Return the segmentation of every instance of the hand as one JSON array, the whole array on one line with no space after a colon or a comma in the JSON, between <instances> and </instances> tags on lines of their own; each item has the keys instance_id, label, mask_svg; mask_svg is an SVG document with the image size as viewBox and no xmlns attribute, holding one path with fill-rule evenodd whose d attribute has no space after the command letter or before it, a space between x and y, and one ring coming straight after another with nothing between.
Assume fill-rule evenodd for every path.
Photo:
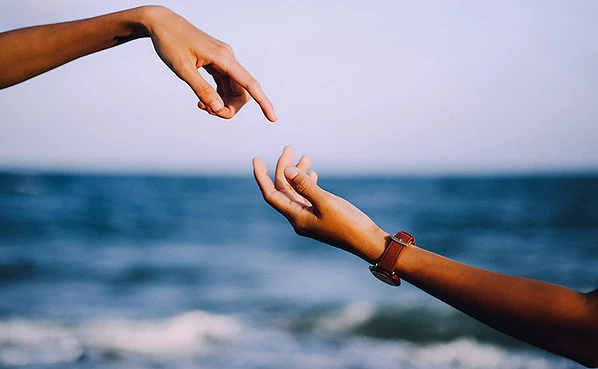
<instances>
[{"instance_id":1,"label":"hand","mask_svg":"<svg viewBox=\"0 0 598 369\"><path fill-rule=\"evenodd\" d=\"M165 64L180 78L186 82L199 98L198 107L212 115L228 119L233 117L251 97L258 103L267 119L274 122L277 118L271 103L257 81L253 78L235 58L232 48L228 45L199 30L185 19L166 8L160 7L150 7L148 21L146 25L156 51ZM217 87L217 91L206 81L202 77L196 70L203 67L213 77Z\"/></svg>"},{"instance_id":2,"label":"hand","mask_svg":"<svg viewBox=\"0 0 598 369\"><path fill-rule=\"evenodd\" d=\"M347 201L320 188L317 184L317 175L314 171L307 173L310 165L310 159L306 156L301 157L297 165L293 167L293 159L294 153L293 148L286 146L277 163L274 183L270 178L263 160L257 158L253 159L254 176L266 202L288 219L297 234L315 239L350 252L366 260L371 263L379 259L389 239L389 234L380 229L369 217Z\"/></svg>"}]
</instances>

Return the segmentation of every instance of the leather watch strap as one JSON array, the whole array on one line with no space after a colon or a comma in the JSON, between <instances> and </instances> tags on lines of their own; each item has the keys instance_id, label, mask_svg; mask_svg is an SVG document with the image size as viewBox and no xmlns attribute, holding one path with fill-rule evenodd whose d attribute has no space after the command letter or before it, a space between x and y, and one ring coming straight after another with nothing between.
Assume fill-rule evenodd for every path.
<instances>
[{"instance_id":1,"label":"leather watch strap","mask_svg":"<svg viewBox=\"0 0 598 369\"><path fill-rule=\"evenodd\" d=\"M375 276L385 282L396 286L400 285L400 278L395 274L394 270L399 257L407 245L415 245L415 238L410 234L404 231L401 231L391 237L391 240L389 244L386 248L378 262L370 268L370 269Z\"/></svg>"},{"instance_id":2,"label":"leather watch strap","mask_svg":"<svg viewBox=\"0 0 598 369\"><path fill-rule=\"evenodd\" d=\"M413 236L408 233L404 231L400 231L393 237L391 237L391 241L379 260L378 265L380 268L385 270L390 273L394 272L395 265L398 259L405 246L409 244L414 243L415 240ZM397 240L402 241L397 243Z\"/></svg>"}]
</instances>

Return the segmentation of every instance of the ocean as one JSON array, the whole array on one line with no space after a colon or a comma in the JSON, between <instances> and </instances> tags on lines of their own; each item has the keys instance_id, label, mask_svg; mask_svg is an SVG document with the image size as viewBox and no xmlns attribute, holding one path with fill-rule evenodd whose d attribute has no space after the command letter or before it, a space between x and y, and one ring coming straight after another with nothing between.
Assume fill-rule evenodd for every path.
<instances>
[{"instance_id":1,"label":"ocean","mask_svg":"<svg viewBox=\"0 0 598 369\"><path fill-rule=\"evenodd\" d=\"M296 235L283 217L265 204L251 175L239 177L42 174L5 172L0 175L0 368L261 368L349 368L580 368L579 364L521 343L487 327L404 282L399 288L385 285L372 277L365 262L340 250ZM598 175L578 175L399 178L320 178L320 186L353 202L389 233L405 229L416 236L419 246L470 265L560 284L583 292L598 288Z\"/></svg>"}]
</instances>

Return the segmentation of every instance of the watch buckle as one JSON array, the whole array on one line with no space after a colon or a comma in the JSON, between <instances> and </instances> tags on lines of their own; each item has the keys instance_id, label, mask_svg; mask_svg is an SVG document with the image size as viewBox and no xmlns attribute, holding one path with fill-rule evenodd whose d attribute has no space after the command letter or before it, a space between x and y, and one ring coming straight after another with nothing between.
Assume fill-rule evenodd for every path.
<instances>
[{"instance_id":1,"label":"watch buckle","mask_svg":"<svg viewBox=\"0 0 598 369\"><path fill-rule=\"evenodd\" d=\"M401 233L410 237L409 241L404 241L395 235L392 235L390 236L393 241L403 246L408 246L414 243L414 237L409 234L405 232L403 232Z\"/></svg>"}]
</instances>

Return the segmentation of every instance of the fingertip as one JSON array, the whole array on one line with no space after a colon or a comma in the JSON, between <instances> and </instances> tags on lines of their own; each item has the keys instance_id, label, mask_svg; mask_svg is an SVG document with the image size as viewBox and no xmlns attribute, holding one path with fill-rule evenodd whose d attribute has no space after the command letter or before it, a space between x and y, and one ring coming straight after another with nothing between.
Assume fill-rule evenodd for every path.
<instances>
[{"instance_id":1,"label":"fingertip","mask_svg":"<svg viewBox=\"0 0 598 369\"><path fill-rule=\"evenodd\" d=\"M311 162L310 158L306 155L302 155L297 164L296 165L297 168L304 172L307 172L311 164Z\"/></svg>"},{"instance_id":2,"label":"fingertip","mask_svg":"<svg viewBox=\"0 0 598 369\"><path fill-rule=\"evenodd\" d=\"M253 170L253 174L258 183L263 183L266 177L269 178L269 175L266 167L264 162L261 159L257 158L253 158L252 162Z\"/></svg>"},{"instance_id":3,"label":"fingertip","mask_svg":"<svg viewBox=\"0 0 598 369\"><path fill-rule=\"evenodd\" d=\"M267 117L271 122L276 122L278 118L277 119L277 115L273 106L269 99L266 96L266 102L267 100L266 106L263 110Z\"/></svg>"},{"instance_id":4,"label":"fingertip","mask_svg":"<svg viewBox=\"0 0 598 369\"><path fill-rule=\"evenodd\" d=\"M209 104L210 109L214 112L220 112L224 107L224 103L220 99L216 99Z\"/></svg>"},{"instance_id":5,"label":"fingertip","mask_svg":"<svg viewBox=\"0 0 598 369\"><path fill-rule=\"evenodd\" d=\"M224 103L218 94L214 89L201 75L198 70L192 67L188 67L181 71L181 77L192 89L199 100L197 106L201 109L206 111L212 115L214 115L224 108Z\"/></svg>"},{"instance_id":6,"label":"fingertip","mask_svg":"<svg viewBox=\"0 0 598 369\"><path fill-rule=\"evenodd\" d=\"M221 118L228 120L232 119L232 118L234 115L234 113L227 109L223 109L216 114L216 115Z\"/></svg>"},{"instance_id":7,"label":"fingertip","mask_svg":"<svg viewBox=\"0 0 598 369\"><path fill-rule=\"evenodd\" d=\"M267 119L272 123L275 123L278 119L276 114L272 108L272 111L266 114Z\"/></svg>"},{"instance_id":8,"label":"fingertip","mask_svg":"<svg viewBox=\"0 0 598 369\"><path fill-rule=\"evenodd\" d=\"M303 154L305 155L302 155L299 161L300 162L307 163L308 165L311 164L311 158L307 155Z\"/></svg>"},{"instance_id":9,"label":"fingertip","mask_svg":"<svg viewBox=\"0 0 598 369\"><path fill-rule=\"evenodd\" d=\"M300 172L299 171L296 167L292 166L288 167L287 166L284 170L285 177L289 180L293 180Z\"/></svg>"},{"instance_id":10,"label":"fingertip","mask_svg":"<svg viewBox=\"0 0 598 369\"><path fill-rule=\"evenodd\" d=\"M246 90L253 99L260 107L263 113L268 120L273 123L277 121L278 118L272 103L263 90L260 85L258 81L253 78L243 67L239 65L241 69L246 75L246 80L244 81L240 78L232 78L238 83Z\"/></svg>"},{"instance_id":11,"label":"fingertip","mask_svg":"<svg viewBox=\"0 0 598 369\"><path fill-rule=\"evenodd\" d=\"M201 101L200 100L197 104L198 108L206 112L211 115L215 115L215 114L210 107L210 106L206 104Z\"/></svg>"},{"instance_id":12,"label":"fingertip","mask_svg":"<svg viewBox=\"0 0 598 369\"><path fill-rule=\"evenodd\" d=\"M288 145L286 145L283 149L281 157L285 155L289 155L294 156L294 150L292 146Z\"/></svg>"},{"instance_id":13,"label":"fingertip","mask_svg":"<svg viewBox=\"0 0 598 369\"><path fill-rule=\"evenodd\" d=\"M264 163L260 158L254 157L252 160L252 165L255 171L255 169L258 169L265 168L265 164Z\"/></svg>"},{"instance_id":14,"label":"fingertip","mask_svg":"<svg viewBox=\"0 0 598 369\"><path fill-rule=\"evenodd\" d=\"M265 117L272 123L277 122L278 118L272 105L268 99L268 104L265 106L262 104L258 102L260 106Z\"/></svg>"}]
</instances>

